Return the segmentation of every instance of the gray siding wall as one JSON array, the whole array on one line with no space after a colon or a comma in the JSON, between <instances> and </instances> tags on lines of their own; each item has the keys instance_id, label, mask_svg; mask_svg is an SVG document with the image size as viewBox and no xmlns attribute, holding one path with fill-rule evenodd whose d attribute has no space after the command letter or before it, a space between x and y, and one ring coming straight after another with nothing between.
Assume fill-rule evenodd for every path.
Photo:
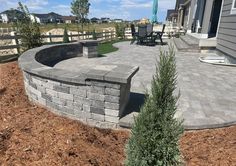
<instances>
[{"instance_id":1,"label":"gray siding wall","mask_svg":"<svg viewBox=\"0 0 236 166\"><path fill-rule=\"evenodd\" d=\"M233 57L236 58L236 14L230 14L232 6L233 0L224 0L223 6L220 23L217 40L217 49L223 53Z\"/></svg>"}]
</instances>

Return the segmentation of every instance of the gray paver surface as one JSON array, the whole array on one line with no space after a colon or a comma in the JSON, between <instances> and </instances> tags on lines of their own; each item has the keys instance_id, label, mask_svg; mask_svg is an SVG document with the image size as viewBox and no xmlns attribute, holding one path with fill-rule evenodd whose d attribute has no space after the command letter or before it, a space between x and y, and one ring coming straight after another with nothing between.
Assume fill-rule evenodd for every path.
<instances>
[{"instance_id":1,"label":"gray paver surface","mask_svg":"<svg viewBox=\"0 0 236 166\"><path fill-rule=\"evenodd\" d=\"M236 68L234 67L221 66L202 63L197 59L201 56L206 56L210 54L190 53L177 52L176 56L178 76L178 88L181 92L181 96L179 100L179 109L176 116L184 119L184 124L186 128L192 129L207 128L225 126L236 122ZM131 91L135 94L143 94L146 89L150 89L152 76L155 72L155 67L156 59L158 59L160 49L167 50L168 45L151 47L146 46L130 45L130 42L121 42L114 45L120 49L117 51L112 53L106 54L106 57L88 59L84 58L74 58L63 61L55 65L56 68L63 68L69 71L83 70L83 66L90 66L96 68L97 65L102 64L124 64L141 67L136 75L132 79ZM131 107L129 111L136 111L137 107ZM133 105L136 101L132 101Z\"/></svg>"}]
</instances>

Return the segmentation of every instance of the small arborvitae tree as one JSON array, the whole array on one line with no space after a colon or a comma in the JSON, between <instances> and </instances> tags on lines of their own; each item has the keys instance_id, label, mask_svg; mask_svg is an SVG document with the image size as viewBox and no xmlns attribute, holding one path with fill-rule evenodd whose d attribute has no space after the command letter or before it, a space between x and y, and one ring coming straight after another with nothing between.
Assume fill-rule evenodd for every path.
<instances>
[{"instance_id":1,"label":"small arborvitae tree","mask_svg":"<svg viewBox=\"0 0 236 166\"><path fill-rule=\"evenodd\" d=\"M95 30L94 28L92 34L93 40L97 40L97 35Z\"/></svg>"},{"instance_id":2,"label":"small arborvitae tree","mask_svg":"<svg viewBox=\"0 0 236 166\"><path fill-rule=\"evenodd\" d=\"M69 43L70 41L69 40L68 31L67 33L67 28L65 26L64 30L63 39L63 43Z\"/></svg>"},{"instance_id":3,"label":"small arborvitae tree","mask_svg":"<svg viewBox=\"0 0 236 166\"><path fill-rule=\"evenodd\" d=\"M39 25L34 17L34 21L31 20L29 11L28 10L27 6L23 6L20 1L18 9L23 13L19 16L15 16L17 17L17 20L16 25L20 36L21 42L21 50L24 51L25 51L32 48L38 47L42 45L42 41L40 32Z\"/></svg>"},{"instance_id":4,"label":"small arborvitae tree","mask_svg":"<svg viewBox=\"0 0 236 166\"><path fill-rule=\"evenodd\" d=\"M118 24L115 24L116 36L121 39L124 39L125 35L125 25L121 23L120 24L116 23Z\"/></svg>"},{"instance_id":5,"label":"small arborvitae tree","mask_svg":"<svg viewBox=\"0 0 236 166\"><path fill-rule=\"evenodd\" d=\"M152 83L151 93L146 96L145 104L142 106L141 111L139 115L135 120L134 126L131 131L131 137L126 147L127 158L125 162L126 166L161 166L178 165L180 162L180 152L178 146L178 141L180 137L183 132L182 121L178 121L174 116L176 112L177 108L177 104L178 96L174 96L173 94L176 88L176 83L177 75L176 71L175 54L172 47L171 49L170 47L169 52L160 51L160 60L156 68L156 73L153 78Z\"/></svg>"}]
</instances>

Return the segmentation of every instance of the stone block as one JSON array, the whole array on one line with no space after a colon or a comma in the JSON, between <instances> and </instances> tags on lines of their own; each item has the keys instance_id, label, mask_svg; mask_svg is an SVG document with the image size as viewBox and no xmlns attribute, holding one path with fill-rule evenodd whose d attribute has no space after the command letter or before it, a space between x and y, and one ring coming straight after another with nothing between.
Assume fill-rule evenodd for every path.
<instances>
[{"instance_id":1,"label":"stone block","mask_svg":"<svg viewBox=\"0 0 236 166\"><path fill-rule=\"evenodd\" d=\"M63 99L55 97L52 97L52 102L53 102L59 105L64 106L66 105L66 101Z\"/></svg>"},{"instance_id":2,"label":"stone block","mask_svg":"<svg viewBox=\"0 0 236 166\"><path fill-rule=\"evenodd\" d=\"M41 92L38 90L30 86L29 85L28 89L30 92L40 97L41 97Z\"/></svg>"},{"instance_id":3,"label":"stone block","mask_svg":"<svg viewBox=\"0 0 236 166\"><path fill-rule=\"evenodd\" d=\"M37 90L38 90L42 93L46 93L46 88L42 86L38 85L37 86Z\"/></svg>"},{"instance_id":4,"label":"stone block","mask_svg":"<svg viewBox=\"0 0 236 166\"><path fill-rule=\"evenodd\" d=\"M94 86L107 88L120 89L120 84L111 83L99 81L89 80L91 81L87 81L86 84L87 85L89 85Z\"/></svg>"},{"instance_id":5,"label":"stone block","mask_svg":"<svg viewBox=\"0 0 236 166\"><path fill-rule=\"evenodd\" d=\"M72 87L74 88L70 88L70 93L76 95L77 96L86 97L87 96L87 92L86 89L76 88Z\"/></svg>"},{"instance_id":6,"label":"stone block","mask_svg":"<svg viewBox=\"0 0 236 166\"><path fill-rule=\"evenodd\" d=\"M100 80L104 80L104 77L108 72L109 71L101 70L92 69L90 70L86 73L87 78L90 79Z\"/></svg>"},{"instance_id":7,"label":"stone block","mask_svg":"<svg viewBox=\"0 0 236 166\"><path fill-rule=\"evenodd\" d=\"M108 102L115 103L119 103L120 101L120 97L113 96L109 95L105 95L105 101Z\"/></svg>"},{"instance_id":8,"label":"stone block","mask_svg":"<svg viewBox=\"0 0 236 166\"><path fill-rule=\"evenodd\" d=\"M88 91L92 93L104 94L105 92L105 88L104 87L92 86L88 86Z\"/></svg>"},{"instance_id":9,"label":"stone block","mask_svg":"<svg viewBox=\"0 0 236 166\"><path fill-rule=\"evenodd\" d=\"M38 100L38 103L44 106L46 105L46 99L42 98L43 97L38 97L37 102Z\"/></svg>"},{"instance_id":10,"label":"stone block","mask_svg":"<svg viewBox=\"0 0 236 166\"><path fill-rule=\"evenodd\" d=\"M123 83L127 83L129 81L130 77L130 76L131 75L122 73L114 72L110 72L108 73L104 76L104 80L107 81L116 82Z\"/></svg>"},{"instance_id":11,"label":"stone block","mask_svg":"<svg viewBox=\"0 0 236 166\"><path fill-rule=\"evenodd\" d=\"M105 121L111 122L114 123L119 123L119 117L116 117L105 115Z\"/></svg>"},{"instance_id":12,"label":"stone block","mask_svg":"<svg viewBox=\"0 0 236 166\"><path fill-rule=\"evenodd\" d=\"M37 85L42 85L43 83L41 80L37 79L34 77L32 77L32 82L36 84Z\"/></svg>"},{"instance_id":13,"label":"stone block","mask_svg":"<svg viewBox=\"0 0 236 166\"><path fill-rule=\"evenodd\" d=\"M107 115L117 117L119 116L119 110L105 109L105 115Z\"/></svg>"},{"instance_id":14,"label":"stone block","mask_svg":"<svg viewBox=\"0 0 236 166\"><path fill-rule=\"evenodd\" d=\"M93 113L98 114L105 115L105 110L101 108L90 107L90 112Z\"/></svg>"},{"instance_id":15,"label":"stone block","mask_svg":"<svg viewBox=\"0 0 236 166\"><path fill-rule=\"evenodd\" d=\"M74 113L76 114L74 115L80 119L84 119L84 120L93 118L91 117L91 113L82 111L75 111Z\"/></svg>"},{"instance_id":16,"label":"stone block","mask_svg":"<svg viewBox=\"0 0 236 166\"><path fill-rule=\"evenodd\" d=\"M74 95L74 100L73 101L77 103L88 105L90 106L91 105L91 101L87 98L82 97Z\"/></svg>"},{"instance_id":17,"label":"stone block","mask_svg":"<svg viewBox=\"0 0 236 166\"><path fill-rule=\"evenodd\" d=\"M46 99L46 106L53 109L57 110L61 110L58 104L54 103L50 101L47 101Z\"/></svg>"},{"instance_id":18,"label":"stone block","mask_svg":"<svg viewBox=\"0 0 236 166\"><path fill-rule=\"evenodd\" d=\"M73 103L73 109L77 111L82 111L83 107L83 105L78 103Z\"/></svg>"},{"instance_id":19,"label":"stone block","mask_svg":"<svg viewBox=\"0 0 236 166\"><path fill-rule=\"evenodd\" d=\"M52 101L52 96L48 94L42 93L41 96L42 98L48 101Z\"/></svg>"},{"instance_id":20,"label":"stone block","mask_svg":"<svg viewBox=\"0 0 236 166\"><path fill-rule=\"evenodd\" d=\"M105 88L105 94L108 95L116 96L120 96L120 90L115 89L111 88Z\"/></svg>"},{"instance_id":21,"label":"stone block","mask_svg":"<svg viewBox=\"0 0 236 166\"><path fill-rule=\"evenodd\" d=\"M70 91L69 87L66 87L58 85L54 85L53 87L53 91L54 90L58 92L68 93L69 95Z\"/></svg>"},{"instance_id":22,"label":"stone block","mask_svg":"<svg viewBox=\"0 0 236 166\"><path fill-rule=\"evenodd\" d=\"M66 100L71 100L72 102L74 98L73 94L69 94L60 92L56 92L58 93L58 97Z\"/></svg>"},{"instance_id":23,"label":"stone block","mask_svg":"<svg viewBox=\"0 0 236 166\"><path fill-rule=\"evenodd\" d=\"M90 100L91 104L92 107L104 109L105 103L102 101L94 100Z\"/></svg>"},{"instance_id":24,"label":"stone block","mask_svg":"<svg viewBox=\"0 0 236 166\"><path fill-rule=\"evenodd\" d=\"M34 87L32 88L37 89L37 85L31 81L29 81L29 86Z\"/></svg>"},{"instance_id":25,"label":"stone block","mask_svg":"<svg viewBox=\"0 0 236 166\"><path fill-rule=\"evenodd\" d=\"M46 88L46 94L50 94L49 95L54 97L58 97L58 92L55 91L51 89Z\"/></svg>"},{"instance_id":26,"label":"stone block","mask_svg":"<svg viewBox=\"0 0 236 166\"><path fill-rule=\"evenodd\" d=\"M120 105L116 103L105 102L105 109L109 109L118 110L120 109Z\"/></svg>"},{"instance_id":27,"label":"stone block","mask_svg":"<svg viewBox=\"0 0 236 166\"><path fill-rule=\"evenodd\" d=\"M105 116L100 114L91 113L91 118L98 121L105 121Z\"/></svg>"},{"instance_id":28,"label":"stone block","mask_svg":"<svg viewBox=\"0 0 236 166\"><path fill-rule=\"evenodd\" d=\"M90 112L90 106L88 105L83 104L83 111L86 112Z\"/></svg>"},{"instance_id":29,"label":"stone block","mask_svg":"<svg viewBox=\"0 0 236 166\"><path fill-rule=\"evenodd\" d=\"M90 93L90 91L87 95L88 99L94 100L103 101L105 100L105 96L101 94L94 93Z\"/></svg>"},{"instance_id":30,"label":"stone block","mask_svg":"<svg viewBox=\"0 0 236 166\"><path fill-rule=\"evenodd\" d=\"M59 107L58 111L59 109L60 111L65 113L66 114L74 115L75 113L73 109L72 108L64 107Z\"/></svg>"}]
</instances>

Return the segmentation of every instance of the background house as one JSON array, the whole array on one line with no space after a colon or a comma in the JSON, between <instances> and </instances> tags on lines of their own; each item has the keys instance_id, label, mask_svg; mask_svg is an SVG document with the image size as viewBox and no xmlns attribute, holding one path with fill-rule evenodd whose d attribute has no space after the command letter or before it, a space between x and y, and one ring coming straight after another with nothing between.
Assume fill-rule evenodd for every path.
<instances>
[{"instance_id":1,"label":"background house","mask_svg":"<svg viewBox=\"0 0 236 166\"><path fill-rule=\"evenodd\" d=\"M94 17L90 19L91 23L101 23L101 20L98 18Z\"/></svg>"},{"instance_id":2,"label":"background house","mask_svg":"<svg viewBox=\"0 0 236 166\"><path fill-rule=\"evenodd\" d=\"M103 23L107 23L111 22L110 18L101 18L101 22Z\"/></svg>"},{"instance_id":3,"label":"background house","mask_svg":"<svg viewBox=\"0 0 236 166\"><path fill-rule=\"evenodd\" d=\"M42 24L47 23L62 23L63 21L62 16L56 13L52 12L51 12L47 14L37 14L35 13L30 15L32 21L37 21L37 22Z\"/></svg>"},{"instance_id":4,"label":"background house","mask_svg":"<svg viewBox=\"0 0 236 166\"><path fill-rule=\"evenodd\" d=\"M123 21L123 19L114 19L113 22L118 23L122 23Z\"/></svg>"},{"instance_id":5,"label":"background house","mask_svg":"<svg viewBox=\"0 0 236 166\"><path fill-rule=\"evenodd\" d=\"M220 17L219 25L218 30L217 41L217 45L216 47L220 54L222 54L227 55L230 59L236 63L236 0L224 0L223 2L223 6L222 11Z\"/></svg>"},{"instance_id":6,"label":"background house","mask_svg":"<svg viewBox=\"0 0 236 166\"><path fill-rule=\"evenodd\" d=\"M73 23L75 23L77 21L78 23L76 16L62 16L62 20L63 22L68 24Z\"/></svg>"},{"instance_id":7,"label":"background house","mask_svg":"<svg viewBox=\"0 0 236 166\"><path fill-rule=\"evenodd\" d=\"M177 4L176 4L178 11L178 25L186 30L187 34L184 36L180 36L180 38L175 38L174 41L176 46L178 50L193 51L209 51L214 50L218 54L223 55L235 63L236 63L236 0L186 0L181 2L177 0Z\"/></svg>"},{"instance_id":8,"label":"background house","mask_svg":"<svg viewBox=\"0 0 236 166\"><path fill-rule=\"evenodd\" d=\"M166 22L167 21L169 21L175 23L177 22L178 13L177 12L175 9L171 9L167 10Z\"/></svg>"},{"instance_id":9,"label":"background house","mask_svg":"<svg viewBox=\"0 0 236 166\"><path fill-rule=\"evenodd\" d=\"M21 17L23 13L21 11L14 9L9 9L11 10L2 11L4 12L0 13L1 18L3 23L8 23L13 22L17 20L17 18Z\"/></svg>"}]
</instances>

